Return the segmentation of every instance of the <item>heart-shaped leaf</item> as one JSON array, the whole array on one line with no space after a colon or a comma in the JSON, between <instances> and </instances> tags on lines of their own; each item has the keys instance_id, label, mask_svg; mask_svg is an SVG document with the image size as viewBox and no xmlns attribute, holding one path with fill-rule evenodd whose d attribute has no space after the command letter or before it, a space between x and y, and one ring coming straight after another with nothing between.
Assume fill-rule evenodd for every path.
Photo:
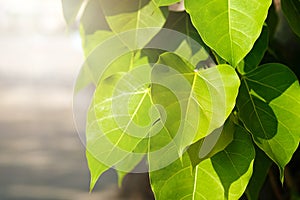
<instances>
[{"instance_id":1,"label":"heart-shaped leaf","mask_svg":"<svg viewBox=\"0 0 300 200\"><path fill-rule=\"evenodd\" d=\"M223 125L226 119L229 115L234 107L239 85L239 79L236 73L232 67L228 65L221 65L206 69L195 70L195 68L185 60L173 53L166 53L161 55L158 64L162 65L153 70L157 76L155 82L161 81L162 82L166 82L170 80L170 83L165 83L166 85L171 83L171 87L175 88L172 84L179 85L174 78L175 75L168 70L163 68L162 66L166 66L177 71L179 75L184 76L191 86L186 91L187 95L182 98L181 110L177 111L183 113L183 118L179 121L184 121L184 125L189 123L194 126L186 130L190 133L183 133L186 143L184 146L191 142L195 142L211 133L215 129ZM155 103L167 106L168 104L177 103L175 102L170 102L167 97L169 92L160 87L159 92L152 92L153 99ZM152 89L154 91L157 89L155 84ZM170 111L170 113L174 113L176 111ZM181 141L182 145L185 142ZM184 127L182 127L184 132Z\"/></svg>"},{"instance_id":2,"label":"heart-shaped leaf","mask_svg":"<svg viewBox=\"0 0 300 200\"><path fill-rule=\"evenodd\" d=\"M236 127L233 140L225 149L216 154L212 157L201 162L194 169L187 154L184 154L182 158L161 170L150 172L150 177L151 185L157 200L170 199L230 199L238 199L243 193L251 176L255 154L255 151L250 137L246 131L242 128Z\"/></svg>"},{"instance_id":3,"label":"heart-shaped leaf","mask_svg":"<svg viewBox=\"0 0 300 200\"><path fill-rule=\"evenodd\" d=\"M283 171L285 166L290 160L293 154L299 145L300 135L299 129L300 129L300 112L296 112L300 110L300 88L296 77L288 67L280 64L266 64L243 76L239 95L237 99L237 105L239 112L239 116L248 130L252 133L255 143L279 166L281 174L281 179L283 182Z\"/></svg>"},{"instance_id":4,"label":"heart-shaped leaf","mask_svg":"<svg viewBox=\"0 0 300 200\"><path fill-rule=\"evenodd\" d=\"M192 21L205 43L214 50L223 58L232 65L235 66L249 53L260 34L270 6L272 2L271 0L259 1L261 0L216 0L212 1L208 0L185 0L185 6L187 11L191 16Z\"/></svg>"}]
</instances>

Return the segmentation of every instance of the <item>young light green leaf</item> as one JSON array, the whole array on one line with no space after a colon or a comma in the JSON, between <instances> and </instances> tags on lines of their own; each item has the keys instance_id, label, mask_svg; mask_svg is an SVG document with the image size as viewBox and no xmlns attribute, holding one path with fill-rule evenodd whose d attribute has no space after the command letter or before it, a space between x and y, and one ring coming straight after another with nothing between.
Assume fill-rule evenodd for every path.
<instances>
[{"instance_id":1,"label":"young light green leaf","mask_svg":"<svg viewBox=\"0 0 300 200\"><path fill-rule=\"evenodd\" d=\"M269 0L262 1L258 0L253 0L249 1L245 0L214 0L216 1L204 0L200 1L196 0L185 0L185 6L187 11L191 16L192 21L205 43L215 51L223 58L235 67L250 51L261 32L263 25L268 13L268 9L273 1Z\"/></svg>"},{"instance_id":2,"label":"young light green leaf","mask_svg":"<svg viewBox=\"0 0 300 200\"><path fill-rule=\"evenodd\" d=\"M84 52L84 53L87 58L89 54L102 42L106 39L110 38L109 37L113 36L113 33L110 31L103 30L99 30L94 33L89 35L84 35L86 34L82 33L82 45Z\"/></svg>"},{"instance_id":3,"label":"young light green leaf","mask_svg":"<svg viewBox=\"0 0 300 200\"><path fill-rule=\"evenodd\" d=\"M158 112L153 111L149 117L148 112L152 105L150 98L150 91L147 85L140 83L146 81L149 85L150 79L150 67L144 66L139 72L131 72L136 74L130 74L124 75L124 73L120 72L105 79L97 86L92 103L89 109L89 113L87 121L86 137L87 147L87 157L91 174L91 190L94 185L101 174L110 167L114 167L118 170L125 172L131 171L142 159L147 151L147 141L143 142L146 136L148 135L153 123L159 116Z\"/></svg>"},{"instance_id":4,"label":"young light green leaf","mask_svg":"<svg viewBox=\"0 0 300 200\"><path fill-rule=\"evenodd\" d=\"M182 1L180 0L152 0L156 5L156 6L160 7L161 6L168 6L176 3Z\"/></svg>"},{"instance_id":5,"label":"young light green leaf","mask_svg":"<svg viewBox=\"0 0 300 200\"><path fill-rule=\"evenodd\" d=\"M155 33L154 29L149 30L149 32L146 36L145 34L141 35L138 29L144 28L157 27L163 27L166 20L168 13L168 9L164 8L157 7L152 0L121 0L123 1L115 0L109 0L111 1L104 0L100 0L103 11L108 24L114 33L119 33L130 30L136 30L135 35L135 41L130 41L129 43L140 43L141 39L150 41L159 31L159 28ZM121 38L127 45L128 41L127 40L129 38Z\"/></svg>"},{"instance_id":6,"label":"young light green leaf","mask_svg":"<svg viewBox=\"0 0 300 200\"><path fill-rule=\"evenodd\" d=\"M300 1L298 0L281 0L281 7L285 16L286 17L291 28L300 38Z\"/></svg>"},{"instance_id":7,"label":"young light green leaf","mask_svg":"<svg viewBox=\"0 0 300 200\"><path fill-rule=\"evenodd\" d=\"M237 105L239 112L239 116L247 129L252 133L255 143L279 166L281 174L281 179L283 182L283 173L285 165L288 163L299 144L300 136L299 128L300 120L300 113L296 111L300 110L300 88L296 77L288 67L280 64L266 64L249 73L242 77L242 84L239 95L237 99Z\"/></svg>"},{"instance_id":8,"label":"young light green leaf","mask_svg":"<svg viewBox=\"0 0 300 200\"><path fill-rule=\"evenodd\" d=\"M187 154L184 154L183 157L165 168L157 171L150 172L150 177L151 185L157 200L168 199L192 199L196 200L201 199L238 199L243 193L251 176L255 153L253 145L250 137L245 130L239 127L236 127L233 140L225 149L216 154L212 157L201 162L200 162L194 170Z\"/></svg>"},{"instance_id":9,"label":"young light green leaf","mask_svg":"<svg viewBox=\"0 0 300 200\"><path fill-rule=\"evenodd\" d=\"M228 65L221 65L206 69L202 69L194 71L194 67L185 60L173 53L163 53L160 57L157 68L152 71L157 74L155 78L152 74L152 77L158 80L170 81L171 86L173 84L179 85L174 78L174 74L168 74L169 71L164 69L158 65L166 66L177 71L180 74L176 77L182 76L186 78L190 85L189 89L186 90L185 96L178 100L181 104L181 110L177 111L182 113L183 118L179 120L186 125L190 124L194 125L185 131L189 132L183 133L186 144L183 140L181 144L186 145L190 145L187 143L195 142L211 133L215 129L223 125L226 119L229 115L234 107L239 85L240 84L239 79L234 69ZM178 103L179 102L172 102L168 101L168 92L161 88L158 93L152 92L153 100L155 103L163 105ZM153 88L154 92L156 88L154 84ZM174 111L170 111L170 113L174 113ZM173 123L181 123L173 121ZM183 124L183 132L185 130ZM193 137L191 141L189 137Z\"/></svg>"}]
</instances>

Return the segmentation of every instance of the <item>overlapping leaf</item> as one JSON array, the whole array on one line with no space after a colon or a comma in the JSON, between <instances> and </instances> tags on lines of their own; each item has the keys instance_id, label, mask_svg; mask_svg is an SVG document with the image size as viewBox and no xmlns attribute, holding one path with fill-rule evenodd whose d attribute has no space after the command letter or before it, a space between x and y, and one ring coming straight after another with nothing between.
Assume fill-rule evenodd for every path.
<instances>
[{"instance_id":1,"label":"overlapping leaf","mask_svg":"<svg viewBox=\"0 0 300 200\"><path fill-rule=\"evenodd\" d=\"M266 180L267 175L270 167L271 167L272 162L266 155L263 151L256 147L255 150L256 153L255 158L253 169L253 173L249 183L245 192L249 200L255 200L259 199L259 194L261 189L263 185Z\"/></svg>"},{"instance_id":2,"label":"overlapping leaf","mask_svg":"<svg viewBox=\"0 0 300 200\"><path fill-rule=\"evenodd\" d=\"M160 7L158 6L168 6L181 1L182 0L152 0L156 5L156 6Z\"/></svg>"},{"instance_id":3,"label":"overlapping leaf","mask_svg":"<svg viewBox=\"0 0 300 200\"><path fill-rule=\"evenodd\" d=\"M196 0L185 0L185 6L187 11L191 16L192 21L205 43L214 50L223 58L232 65L235 66L249 53L260 34L270 6L272 2L271 0L259 1L261 0L253 0L249 1L245 0L214 0L216 1L204 0L200 1Z\"/></svg>"},{"instance_id":4,"label":"overlapping leaf","mask_svg":"<svg viewBox=\"0 0 300 200\"><path fill-rule=\"evenodd\" d=\"M257 67L263 58L264 55L268 47L269 40L268 39L268 28L265 26L260 36L249 53L247 55L241 62L238 66L238 71L242 74L248 73L249 72Z\"/></svg>"},{"instance_id":5,"label":"overlapping leaf","mask_svg":"<svg viewBox=\"0 0 300 200\"><path fill-rule=\"evenodd\" d=\"M234 107L239 85L239 79L233 68L228 65L221 65L204 70L194 71L194 67L175 54L171 53L165 53L160 57L159 64L167 66L179 72L190 82L190 88L186 91L187 95L182 99L181 110L183 118L182 119L186 125L189 121L194 126L185 131L184 126L182 131L187 144L191 142L194 142L208 135L215 129L221 126L229 115ZM168 101L168 92L162 88L159 88L157 93L152 93L153 99L155 103L167 106L167 105L177 103ZM156 79L167 81L170 79L176 80L173 74L168 74L169 70L162 70L162 68L157 67L157 72L156 69L152 70L158 74ZM157 90L156 85L154 85L152 91ZM173 123L181 123L179 122L173 121ZM174 111L170 111L170 113L174 113ZM185 140L180 142L185 143ZM172 83L177 84L176 81Z\"/></svg>"},{"instance_id":6,"label":"overlapping leaf","mask_svg":"<svg viewBox=\"0 0 300 200\"><path fill-rule=\"evenodd\" d=\"M104 80L97 89L93 98L93 102L89 110L89 116L87 122L87 132L86 136L87 144L87 156L92 177L91 188L93 187L96 181L101 174L110 167L114 166L116 169L127 172L132 170L141 160L143 158L143 154L135 154L132 152L141 153L146 152L147 147L147 143L143 144L141 143L143 139L147 137L153 123L158 118L158 112L157 114L155 119L145 114L151 107L151 103L149 94L149 90L146 85L142 85L138 88L131 88L138 85L136 77L131 79L131 82L126 82L126 79L122 79L123 75L119 73ZM118 90L114 89L120 81ZM152 117L156 116L154 112Z\"/></svg>"},{"instance_id":7,"label":"overlapping leaf","mask_svg":"<svg viewBox=\"0 0 300 200\"><path fill-rule=\"evenodd\" d=\"M158 27L161 28L164 24L166 20L168 12L167 8L161 8L156 6L154 2L150 0L121 0L123 1L116 0L112 0L108 1L104 0L100 0L103 11L108 24L114 33L121 33L125 31L132 30L136 30L134 34L136 37L128 38L122 38L124 43L131 48L135 48L136 46L140 46L141 41L146 44L159 32L159 29L149 29L149 33L145 34L144 31L142 35L139 31L139 29L144 28Z\"/></svg>"},{"instance_id":8,"label":"overlapping leaf","mask_svg":"<svg viewBox=\"0 0 300 200\"><path fill-rule=\"evenodd\" d=\"M150 173L150 177L151 185L157 200L168 199L192 199L196 200L201 199L238 199L243 193L251 176L255 152L250 138L246 131L240 127L236 127L233 140L226 148L213 156L199 163L194 170L187 154L184 154L181 160L180 159L163 169L156 171Z\"/></svg>"},{"instance_id":9,"label":"overlapping leaf","mask_svg":"<svg viewBox=\"0 0 300 200\"><path fill-rule=\"evenodd\" d=\"M255 143L279 166L281 173L281 180L283 180L283 171L285 166L290 160L292 156L299 144L300 132L299 133L300 115L299 111L300 109L300 88L296 77L286 66L279 64L266 64L243 76L239 95L237 101L237 105L239 112L239 116L248 130L252 133Z\"/></svg>"}]
</instances>

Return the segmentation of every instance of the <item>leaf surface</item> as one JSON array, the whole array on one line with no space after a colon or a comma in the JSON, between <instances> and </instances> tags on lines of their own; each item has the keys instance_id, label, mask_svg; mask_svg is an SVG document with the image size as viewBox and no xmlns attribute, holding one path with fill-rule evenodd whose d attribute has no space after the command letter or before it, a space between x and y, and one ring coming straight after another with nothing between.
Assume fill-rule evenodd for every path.
<instances>
[{"instance_id":1,"label":"leaf surface","mask_svg":"<svg viewBox=\"0 0 300 200\"><path fill-rule=\"evenodd\" d=\"M259 199L259 195L262 187L265 181L268 174L269 169L271 166L272 162L263 151L258 148L255 148L256 154L253 168L253 172L252 176L248 185L245 193L246 193L248 199L251 200L255 200Z\"/></svg>"},{"instance_id":2,"label":"leaf surface","mask_svg":"<svg viewBox=\"0 0 300 200\"><path fill-rule=\"evenodd\" d=\"M291 28L300 38L300 1L298 0L282 0L281 2L281 6L285 16L286 17Z\"/></svg>"},{"instance_id":3,"label":"leaf surface","mask_svg":"<svg viewBox=\"0 0 300 200\"><path fill-rule=\"evenodd\" d=\"M271 0L259 1L261 0L216 0L212 1L208 0L204 0L200 1L196 0L185 0L185 6L187 11L191 16L192 21L204 42L234 67L249 53L260 34L270 6L272 2Z\"/></svg>"},{"instance_id":4,"label":"leaf surface","mask_svg":"<svg viewBox=\"0 0 300 200\"><path fill-rule=\"evenodd\" d=\"M300 88L296 77L288 67L280 64L266 64L259 67L255 70L243 76L239 95L237 99L237 105L239 112L239 116L248 130L252 133L255 143L279 166L281 174L281 181L283 181L283 173L285 165L289 162L293 154L296 150L299 144L300 113L298 112L300 109Z\"/></svg>"},{"instance_id":5,"label":"leaf surface","mask_svg":"<svg viewBox=\"0 0 300 200\"><path fill-rule=\"evenodd\" d=\"M152 0L156 5L157 6L168 6L176 3L182 1L180 0Z\"/></svg>"},{"instance_id":6,"label":"leaf surface","mask_svg":"<svg viewBox=\"0 0 300 200\"><path fill-rule=\"evenodd\" d=\"M243 193L251 176L255 153L253 145L250 137L245 130L239 127L236 127L233 140L226 148L208 159L201 161L194 170L187 154L184 154L181 160L180 159L163 169L156 171L150 172L150 178L153 191L157 200L164 199L225 199L238 199Z\"/></svg>"},{"instance_id":7,"label":"leaf surface","mask_svg":"<svg viewBox=\"0 0 300 200\"><path fill-rule=\"evenodd\" d=\"M183 112L183 118L184 124L192 124L191 129L185 130L183 126L182 132L191 131L188 133L183 133L187 143L192 142L188 141L193 137L192 141L194 142L208 135L215 129L223 125L226 119L229 115L234 107L239 85L239 79L233 68L228 65L221 65L203 70L194 71L194 67L185 60L172 53L164 53L160 58L158 64L162 66L167 66L175 70L188 81L190 85L189 89L185 90L186 92L179 101L182 101L180 112ZM157 66L153 71L157 74L156 80L169 81L170 88L176 85L181 85L176 82L173 74L161 67ZM152 92L153 100L155 103L164 105L171 104L168 100L168 93L161 88L158 92ZM156 90L156 85L154 85L152 91ZM170 113L174 113L174 111L170 111ZM186 143L183 140L182 143Z\"/></svg>"}]
</instances>

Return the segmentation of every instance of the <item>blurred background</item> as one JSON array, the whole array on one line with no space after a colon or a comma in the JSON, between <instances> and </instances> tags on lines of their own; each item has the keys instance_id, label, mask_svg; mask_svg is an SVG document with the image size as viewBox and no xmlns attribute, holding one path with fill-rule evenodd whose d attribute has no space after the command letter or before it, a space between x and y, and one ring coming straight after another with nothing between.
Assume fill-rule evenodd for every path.
<instances>
[{"instance_id":1,"label":"blurred background","mask_svg":"<svg viewBox=\"0 0 300 200\"><path fill-rule=\"evenodd\" d=\"M101 178L93 192L89 195L89 173L85 158L85 150L79 138L73 121L72 106L73 84L84 60L79 33L75 30L67 29L64 19L60 0L0 0L0 200L83 200L88 199L92 200L141 199L153 199L148 183L147 175L143 174L130 175L125 178L122 191L117 188L116 174L111 170L104 174ZM300 49L300 40L294 36L284 25L283 17L281 17L281 24L275 36L276 40L272 41L275 51L283 61L293 69L300 78L300 70L298 62ZM299 186L299 148L289 166ZM267 194L271 192L268 181L262 191ZM284 47L289 47L289 52L285 52Z\"/></svg>"},{"instance_id":2,"label":"blurred background","mask_svg":"<svg viewBox=\"0 0 300 200\"><path fill-rule=\"evenodd\" d=\"M0 142L0 200L7 200L32 200L36 199L43 200L70 199L74 200L91 199L113 199L117 196L116 175L112 172L108 172L100 181L92 194L89 194L89 174L85 158L85 150L78 136L73 122L72 105L72 96L73 84L83 61L83 54L81 50L81 43L78 32L67 30L63 16L60 0L28 0L24 1L14 0L0 0Z\"/></svg>"}]
</instances>

